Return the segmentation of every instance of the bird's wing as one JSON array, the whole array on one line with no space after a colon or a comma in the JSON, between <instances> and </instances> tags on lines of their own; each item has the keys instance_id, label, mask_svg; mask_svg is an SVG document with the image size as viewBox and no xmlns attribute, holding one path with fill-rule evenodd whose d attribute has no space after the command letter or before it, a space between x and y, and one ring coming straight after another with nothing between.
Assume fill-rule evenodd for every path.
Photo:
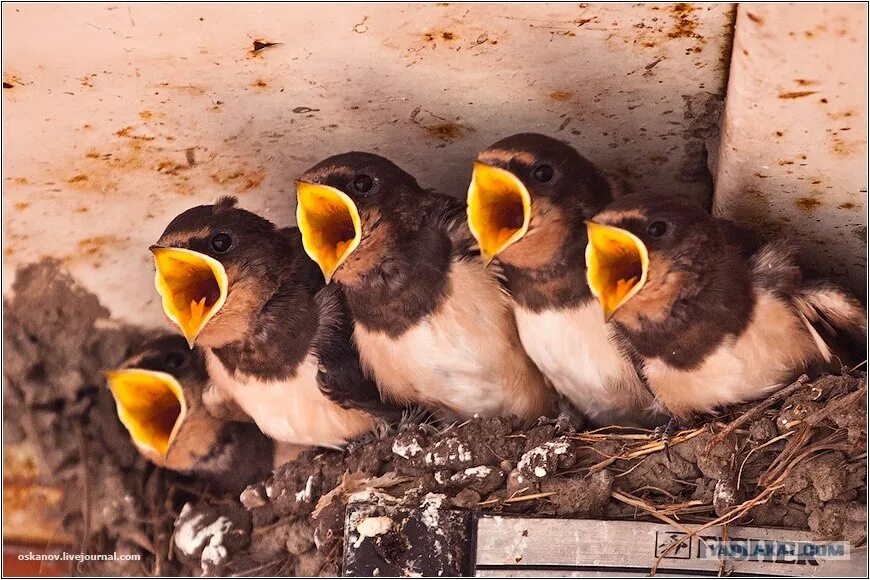
<instances>
[{"instance_id":1,"label":"bird's wing","mask_svg":"<svg viewBox=\"0 0 870 580\"><path fill-rule=\"evenodd\" d=\"M479 247L467 225L466 201L434 191L430 190L422 198L422 204L418 209L422 212L426 221L437 228L447 232L452 244L454 256L462 259L475 257L479 256Z\"/></svg>"},{"instance_id":2,"label":"bird's wing","mask_svg":"<svg viewBox=\"0 0 870 580\"><path fill-rule=\"evenodd\" d=\"M321 323L314 341L313 349L319 359L318 386L325 396L343 408L361 410L381 419L391 422L398 421L404 409L389 402L383 401L375 383L363 370L353 338L354 323L347 309L341 289L335 284L325 286L317 295L316 300L320 307Z\"/></svg>"},{"instance_id":3,"label":"bird's wing","mask_svg":"<svg viewBox=\"0 0 870 580\"><path fill-rule=\"evenodd\" d=\"M779 297L787 299L795 294L799 289L803 280L803 273L798 260L799 246L788 240L777 240L763 244L749 255L749 263L752 279L755 286L770 291Z\"/></svg>"},{"instance_id":4,"label":"bird's wing","mask_svg":"<svg viewBox=\"0 0 870 580\"><path fill-rule=\"evenodd\" d=\"M865 309L857 299L845 290L827 281L819 281L806 284L794 295L793 301L802 319L819 347L820 351L829 363L835 355L839 359L841 364L850 365L866 359L867 331Z\"/></svg>"},{"instance_id":5,"label":"bird's wing","mask_svg":"<svg viewBox=\"0 0 870 580\"><path fill-rule=\"evenodd\" d=\"M735 247L744 258L749 259L764 246L765 241L762 235L750 228L733 221L721 218L718 218L716 221L725 240L730 246Z\"/></svg>"},{"instance_id":6,"label":"bird's wing","mask_svg":"<svg viewBox=\"0 0 870 580\"><path fill-rule=\"evenodd\" d=\"M754 284L770 291L791 303L812 337L824 359L830 363L836 356L843 365L865 360L867 339L866 312L859 300L846 290L826 280L809 279L806 267L800 263L800 245L787 240L779 240L763 244L749 259Z\"/></svg>"}]
</instances>

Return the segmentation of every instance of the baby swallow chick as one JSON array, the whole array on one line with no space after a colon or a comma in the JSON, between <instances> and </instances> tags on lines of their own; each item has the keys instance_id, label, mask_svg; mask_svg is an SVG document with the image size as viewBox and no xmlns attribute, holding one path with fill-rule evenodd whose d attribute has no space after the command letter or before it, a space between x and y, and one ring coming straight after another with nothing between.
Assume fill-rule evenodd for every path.
<instances>
[{"instance_id":1,"label":"baby swallow chick","mask_svg":"<svg viewBox=\"0 0 870 580\"><path fill-rule=\"evenodd\" d=\"M189 343L203 346L208 370L217 392L237 404L270 437L281 442L305 445L339 446L376 426L375 413L390 418L399 411L381 403L375 385L362 374L357 353L351 341L352 323L346 314L342 296L335 288L323 289L323 278L304 253L297 228L277 230L272 223L255 214L237 207L235 198L221 198L216 204L193 207L173 219L153 249L157 273L155 281L167 317L179 327Z\"/></svg>"},{"instance_id":2,"label":"baby swallow chick","mask_svg":"<svg viewBox=\"0 0 870 580\"><path fill-rule=\"evenodd\" d=\"M534 419L550 411L551 393L540 373L526 356L519 341L509 299L494 271L482 268L476 252L470 251L474 243L464 223L464 206L459 200L422 189L413 177L387 159L370 153L352 152L328 158L304 173L297 186L297 218L306 251L320 266L327 280L334 280L342 287L356 325L354 335L364 367L373 375L385 399L441 411L449 417L512 415Z\"/></svg>"},{"instance_id":3,"label":"baby swallow chick","mask_svg":"<svg viewBox=\"0 0 870 580\"><path fill-rule=\"evenodd\" d=\"M600 313L600 308L585 283L586 221L611 201L611 187L608 180L595 166L567 144L543 135L524 133L505 138L478 154L468 193L468 222L486 260L496 258L501 265L512 297L519 334L526 352L559 392L595 424L659 424L662 419L649 409L653 399L631 362L620 349Z\"/></svg>"},{"instance_id":4,"label":"baby swallow chick","mask_svg":"<svg viewBox=\"0 0 870 580\"><path fill-rule=\"evenodd\" d=\"M151 340L140 348L117 369L106 372L109 387L115 400L118 417L129 433L138 451L155 464L175 471L208 479L222 489L238 489L267 475L274 467L275 446L252 422L223 421L210 414L204 399L210 386L203 352L198 348L191 350L181 336L170 335Z\"/></svg>"},{"instance_id":5,"label":"baby swallow chick","mask_svg":"<svg viewBox=\"0 0 870 580\"><path fill-rule=\"evenodd\" d=\"M842 352L835 352L836 345L851 344L866 349L865 311L856 299L829 283L804 279L796 258L796 248L783 242L766 243L750 253L733 239L733 226L715 219L702 208L686 200L628 196L617 201L588 223L587 270L588 284L601 303L603 314L637 358L657 402L678 420L696 413L710 413L718 407L759 398L786 384L806 370L836 362L836 368L845 363Z\"/></svg>"}]
</instances>

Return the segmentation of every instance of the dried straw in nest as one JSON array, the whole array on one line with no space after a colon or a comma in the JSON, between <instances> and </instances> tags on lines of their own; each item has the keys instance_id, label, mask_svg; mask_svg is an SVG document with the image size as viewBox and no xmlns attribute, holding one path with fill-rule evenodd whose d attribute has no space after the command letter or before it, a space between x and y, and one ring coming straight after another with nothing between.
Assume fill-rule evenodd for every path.
<instances>
[{"instance_id":1,"label":"dried straw in nest","mask_svg":"<svg viewBox=\"0 0 870 580\"><path fill-rule=\"evenodd\" d=\"M866 454L866 379L862 376L848 374L809 381L806 376L762 401L737 407L711 421L663 438L652 432L617 427L578 432L563 425L543 424L527 428L505 419L475 419L441 430L425 425L406 425L399 433L352 446L348 452L308 452L276 471L268 481L250 487L242 497L253 518L254 541L223 569L230 572L252 567L252 563L279 560L283 569L303 573L333 574L339 571L345 505L351 493L368 490L386 494L414 507L428 494L444 494L444 506L498 513L661 521L683 531L688 538L715 526L733 523L812 530L829 539L845 539L859 543L865 540ZM310 548L299 553L299 544Z\"/></svg>"}]
</instances>

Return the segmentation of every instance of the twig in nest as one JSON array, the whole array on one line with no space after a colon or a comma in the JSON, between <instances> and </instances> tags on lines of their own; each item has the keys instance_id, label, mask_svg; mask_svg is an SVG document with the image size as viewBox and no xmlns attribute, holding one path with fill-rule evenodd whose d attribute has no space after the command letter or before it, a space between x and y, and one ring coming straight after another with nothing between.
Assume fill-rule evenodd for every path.
<instances>
[{"instance_id":1,"label":"twig in nest","mask_svg":"<svg viewBox=\"0 0 870 580\"><path fill-rule=\"evenodd\" d=\"M604 436L609 437L644 437L649 438L653 432L648 429L637 427L628 426L610 425L585 432L583 435L590 435L613 430L620 430L637 431L647 433L647 435L622 435L611 433L604 433Z\"/></svg>"},{"instance_id":2,"label":"twig in nest","mask_svg":"<svg viewBox=\"0 0 870 580\"><path fill-rule=\"evenodd\" d=\"M624 492L614 489L611 493L611 497L626 504L642 510L648 513L652 516L682 531L687 534L692 534L692 530L674 519L663 513L654 506L641 499Z\"/></svg>"},{"instance_id":3,"label":"twig in nest","mask_svg":"<svg viewBox=\"0 0 870 580\"><path fill-rule=\"evenodd\" d=\"M686 536L676 539L663 550L656 560L651 568L651 575L655 574L661 560L677 546L706 530L717 525L728 524L742 517L753 508L768 502L775 492L781 488L786 478L797 465L819 451L827 451L845 447L828 443L829 438L811 447L795 458L786 466L775 480L759 494L734 507L725 514L695 529L688 532Z\"/></svg>"},{"instance_id":4,"label":"twig in nest","mask_svg":"<svg viewBox=\"0 0 870 580\"><path fill-rule=\"evenodd\" d=\"M646 456L666 449L666 446L673 446L696 437L704 432L704 427L691 430L683 431L671 437L667 443L659 439L650 440L649 436L644 438L645 442L643 444L632 447L616 456L609 457L602 461L593 465L589 469L589 474L594 473L603 469L609 466L618 460L628 460Z\"/></svg>"},{"instance_id":5,"label":"twig in nest","mask_svg":"<svg viewBox=\"0 0 870 580\"><path fill-rule=\"evenodd\" d=\"M847 371L851 373L855 371L861 367L866 365L868 361L867 359L864 360Z\"/></svg>"},{"instance_id":6,"label":"twig in nest","mask_svg":"<svg viewBox=\"0 0 870 580\"><path fill-rule=\"evenodd\" d=\"M371 477L360 471L356 472L346 472L342 475L342 479L336 487L320 497L311 514L312 519L316 519L324 508L329 505L335 496L345 497L359 491L385 489L410 481L411 478L400 475L396 472L390 472L378 477Z\"/></svg>"},{"instance_id":7,"label":"twig in nest","mask_svg":"<svg viewBox=\"0 0 870 580\"><path fill-rule=\"evenodd\" d=\"M496 498L496 499L484 501L477 504L480 507L487 507L492 505L501 504L519 503L520 502L546 498L556 494L558 492L540 492L542 493L537 493L519 496L513 496L503 500Z\"/></svg>"},{"instance_id":8,"label":"twig in nest","mask_svg":"<svg viewBox=\"0 0 870 580\"><path fill-rule=\"evenodd\" d=\"M833 412L838 411L843 408L848 407L858 400L862 401L866 398L867 388L865 386L828 404L824 407L816 411L810 415L804 418L804 422L811 426L815 426L824 420L830 418Z\"/></svg>"},{"instance_id":9,"label":"twig in nest","mask_svg":"<svg viewBox=\"0 0 870 580\"><path fill-rule=\"evenodd\" d=\"M781 435L777 436L762 444L755 447L748 452L741 464L738 473L736 488L739 489L741 483L742 475L745 465L752 454L779 441L787 438L793 434L792 430Z\"/></svg>"},{"instance_id":10,"label":"twig in nest","mask_svg":"<svg viewBox=\"0 0 870 580\"><path fill-rule=\"evenodd\" d=\"M614 479L616 479L628 475L642 464L643 464L647 457L642 458L630 468L626 470L614 475Z\"/></svg>"},{"instance_id":11,"label":"twig in nest","mask_svg":"<svg viewBox=\"0 0 870 580\"><path fill-rule=\"evenodd\" d=\"M525 492L531 488L531 486L525 486L514 491L507 499L510 500ZM502 502L506 500L502 500L498 498L494 498L494 499L481 502L477 505L494 505Z\"/></svg>"},{"instance_id":12,"label":"twig in nest","mask_svg":"<svg viewBox=\"0 0 870 580\"><path fill-rule=\"evenodd\" d=\"M659 487L651 485L645 485L632 491L631 495L637 497L640 492L649 490L657 492L663 495L668 497L672 500L678 499L676 496Z\"/></svg>"},{"instance_id":13,"label":"twig in nest","mask_svg":"<svg viewBox=\"0 0 870 580\"><path fill-rule=\"evenodd\" d=\"M630 459L647 455L663 450L668 446L673 446L686 441L690 440L704 432L704 427L692 430L680 432L669 438L667 443L660 439L648 443L640 446L623 457L626 459Z\"/></svg>"},{"instance_id":14,"label":"twig in nest","mask_svg":"<svg viewBox=\"0 0 870 580\"><path fill-rule=\"evenodd\" d=\"M802 425L794 437L791 438L786 446L780 454L771 464L765 472L759 477L758 482L760 486L766 486L773 480L778 479L780 472L785 469L798 454L807 450L820 449L827 449L829 445L839 442L842 438L842 433L837 432L808 448L806 446L812 437L812 430L806 425Z\"/></svg>"},{"instance_id":15,"label":"twig in nest","mask_svg":"<svg viewBox=\"0 0 870 580\"><path fill-rule=\"evenodd\" d=\"M707 453L737 429L761 417L766 410L775 404L785 399L792 394L802 389L809 381L809 377L804 374L799 377L794 383L778 391L766 399L760 402L745 413L730 423L707 443L704 452Z\"/></svg>"},{"instance_id":16,"label":"twig in nest","mask_svg":"<svg viewBox=\"0 0 870 580\"><path fill-rule=\"evenodd\" d=\"M531 494L509 498L503 501L503 503L516 503L524 501L528 501L538 499L542 499L556 494L558 492L543 492L539 493Z\"/></svg>"}]
</instances>

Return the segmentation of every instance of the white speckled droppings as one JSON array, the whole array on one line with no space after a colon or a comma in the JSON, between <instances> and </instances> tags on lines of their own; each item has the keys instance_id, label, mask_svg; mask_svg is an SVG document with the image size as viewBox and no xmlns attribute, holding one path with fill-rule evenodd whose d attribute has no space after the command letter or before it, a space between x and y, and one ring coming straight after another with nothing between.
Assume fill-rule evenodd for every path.
<instances>
[{"instance_id":1,"label":"white speckled droppings","mask_svg":"<svg viewBox=\"0 0 870 580\"><path fill-rule=\"evenodd\" d=\"M409 443L405 444L400 443L398 440L394 441L392 448L393 453L403 458L408 459L416 456L422 452L422 448L415 436Z\"/></svg>"},{"instance_id":2,"label":"white speckled droppings","mask_svg":"<svg viewBox=\"0 0 870 580\"><path fill-rule=\"evenodd\" d=\"M232 529L232 522L227 518L222 516L207 526L201 526L203 515L199 514L189 519L185 520L192 510L191 503L186 503L178 517L182 523L176 527L174 535L174 545L186 555L193 555L202 547L202 551L200 559L203 572L207 572L209 566L217 566L225 560L228 554L226 548L222 545L224 536Z\"/></svg>"},{"instance_id":3,"label":"white speckled droppings","mask_svg":"<svg viewBox=\"0 0 870 580\"><path fill-rule=\"evenodd\" d=\"M421 503L422 516L420 521L430 529L438 529L440 526L440 516L439 511L446 497L445 495L441 494L428 493Z\"/></svg>"},{"instance_id":4,"label":"white speckled droppings","mask_svg":"<svg viewBox=\"0 0 870 580\"><path fill-rule=\"evenodd\" d=\"M305 485L304 489L294 495L297 502L308 501L312 498L313 484L313 475L309 475Z\"/></svg>"},{"instance_id":5,"label":"white speckled droppings","mask_svg":"<svg viewBox=\"0 0 870 580\"><path fill-rule=\"evenodd\" d=\"M364 539L378 536L385 533L390 530L393 524L392 520L388 517L384 516L367 517L358 523L356 527L356 531L359 535L353 544L354 548L359 548Z\"/></svg>"},{"instance_id":6,"label":"white speckled droppings","mask_svg":"<svg viewBox=\"0 0 870 580\"><path fill-rule=\"evenodd\" d=\"M473 477L477 477L482 479L488 476L492 473L492 468L488 466L482 465L481 466L473 467L465 469L463 473L467 476Z\"/></svg>"}]
</instances>

